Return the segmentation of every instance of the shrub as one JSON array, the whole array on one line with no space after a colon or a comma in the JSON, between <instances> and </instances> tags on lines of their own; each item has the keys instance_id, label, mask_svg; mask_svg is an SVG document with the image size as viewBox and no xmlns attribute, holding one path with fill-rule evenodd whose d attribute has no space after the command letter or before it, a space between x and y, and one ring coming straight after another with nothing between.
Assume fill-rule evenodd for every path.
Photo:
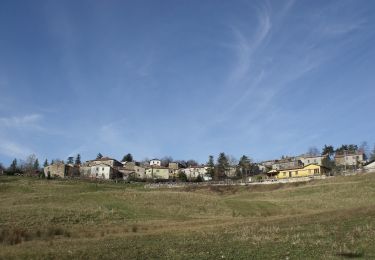
<instances>
[{"instance_id":1,"label":"shrub","mask_svg":"<svg viewBox=\"0 0 375 260\"><path fill-rule=\"evenodd\" d=\"M132 228L132 232L136 233L138 230L138 229L137 225L133 225Z\"/></svg>"}]
</instances>

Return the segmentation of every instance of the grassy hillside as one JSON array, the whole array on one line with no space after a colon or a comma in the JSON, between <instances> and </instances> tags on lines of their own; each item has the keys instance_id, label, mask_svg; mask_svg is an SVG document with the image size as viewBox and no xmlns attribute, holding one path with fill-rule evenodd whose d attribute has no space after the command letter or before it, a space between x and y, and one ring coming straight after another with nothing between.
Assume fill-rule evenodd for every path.
<instances>
[{"instance_id":1,"label":"grassy hillside","mask_svg":"<svg viewBox=\"0 0 375 260\"><path fill-rule=\"evenodd\" d=\"M106 183L99 184L82 181L56 180L41 180L30 178L0 176L0 259L22 258L27 259L56 258L61 259L76 258L95 259L112 258L135 259L159 258L168 259L250 259L305 259L318 258L339 259L347 257L375 258L375 174L367 174L359 176L340 177L306 183L265 185L253 187L212 187L147 190L139 185L130 185Z\"/></svg>"}]
</instances>

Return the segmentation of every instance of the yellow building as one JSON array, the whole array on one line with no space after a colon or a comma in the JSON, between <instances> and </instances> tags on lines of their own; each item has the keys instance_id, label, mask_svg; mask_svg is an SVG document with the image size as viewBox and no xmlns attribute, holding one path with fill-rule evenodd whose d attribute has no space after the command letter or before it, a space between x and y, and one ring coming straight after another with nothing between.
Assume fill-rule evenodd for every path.
<instances>
[{"instance_id":1,"label":"yellow building","mask_svg":"<svg viewBox=\"0 0 375 260\"><path fill-rule=\"evenodd\" d=\"M329 172L331 170L328 168L323 166L312 164L310 164L305 166L296 168L286 169L281 170L276 173L271 175L275 175L277 179L292 178L301 177L305 177L317 175L321 175Z\"/></svg>"}]
</instances>

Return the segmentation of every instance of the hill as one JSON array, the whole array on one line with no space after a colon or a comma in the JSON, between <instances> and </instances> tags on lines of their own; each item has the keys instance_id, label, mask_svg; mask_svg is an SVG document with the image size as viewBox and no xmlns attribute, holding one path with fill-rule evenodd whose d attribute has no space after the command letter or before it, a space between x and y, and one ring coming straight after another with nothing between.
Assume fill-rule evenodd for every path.
<instances>
[{"instance_id":1,"label":"hill","mask_svg":"<svg viewBox=\"0 0 375 260\"><path fill-rule=\"evenodd\" d=\"M300 184L280 184L251 187L213 187L148 190L139 185L107 183L99 183L71 180L42 180L31 178L0 176L0 259L25 258L51 258L66 259L77 258L96 259L111 258L134 259L160 258L175 259L207 259L211 258L238 259L276 259L317 258L340 259L344 257L354 257L375 258L375 245L373 241L375 234L375 174L365 174L356 176L340 177Z\"/></svg>"}]
</instances>

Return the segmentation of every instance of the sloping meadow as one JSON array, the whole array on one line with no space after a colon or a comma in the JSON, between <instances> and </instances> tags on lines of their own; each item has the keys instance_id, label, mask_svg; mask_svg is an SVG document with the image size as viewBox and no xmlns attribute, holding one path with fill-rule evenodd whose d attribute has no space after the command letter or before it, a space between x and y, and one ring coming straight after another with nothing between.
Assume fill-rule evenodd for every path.
<instances>
[{"instance_id":1,"label":"sloping meadow","mask_svg":"<svg viewBox=\"0 0 375 260\"><path fill-rule=\"evenodd\" d=\"M143 259L152 258L186 259L197 258L207 259L212 258L246 259L251 258L267 259L284 258L331 258L354 257L375 258L375 247L373 240L375 233L375 174L365 174L351 177L337 177L326 180L298 184L272 185L241 187L217 187L162 189L144 189L142 185L132 185L120 183L99 183L83 181L61 180L42 180L30 178L0 176L0 258L88 258L92 259L113 258Z\"/></svg>"}]
</instances>

